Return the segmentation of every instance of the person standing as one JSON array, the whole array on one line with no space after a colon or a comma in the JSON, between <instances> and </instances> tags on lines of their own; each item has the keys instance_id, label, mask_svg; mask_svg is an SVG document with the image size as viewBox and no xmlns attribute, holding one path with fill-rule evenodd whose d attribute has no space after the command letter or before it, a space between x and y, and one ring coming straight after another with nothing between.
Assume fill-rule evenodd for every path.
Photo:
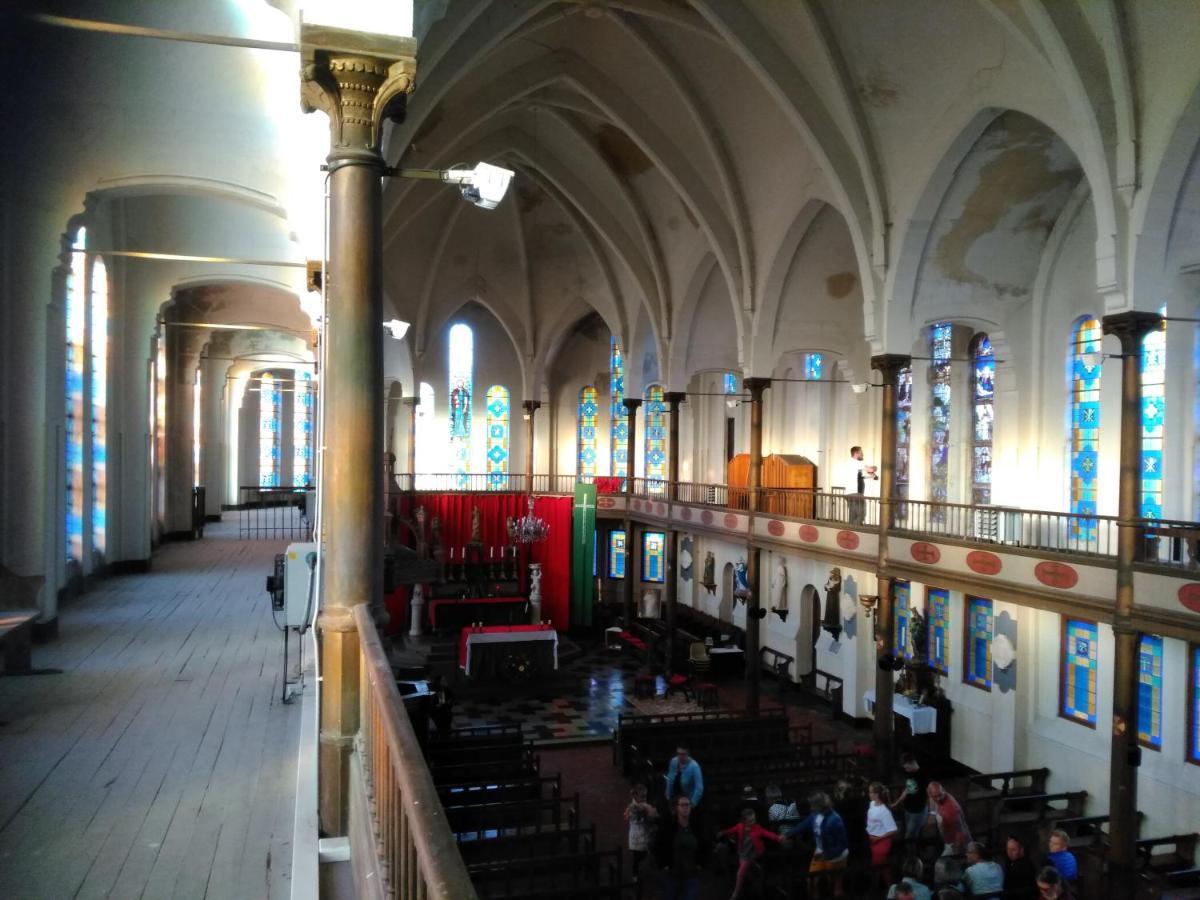
<instances>
[{"instance_id":1,"label":"person standing","mask_svg":"<svg viewBox=\"0 0 1200 900\"><path fill-rule=\"evenodd\" d=\"M967 845L972 839L961 807L953 797L947 793L939 782L930 782L927 789L928 803L928 815L935 818L944 844L943 856L963 854Z\"/></svg>"},{"instance_id":2,"label":"person standing","mask_svg":"<svg viewBox=\"0 0 1200 900\"><path fill-rule=\"evenodd\" d=\"M847 499L848 516L850 524L863 524L865 517L865 498L868 480L877 480L877 471L875 466L865 464L861 446L855 445L850 448L850 457L841 474L841 486Z\"/></svg>"},{"instance_id":3,"label":"person standing","mask_svg":"<svg viewBox=\"0 0 1200 900\"><path fill-rule=\"evenodd\" d=\"M704 790L703 776L699 764L690 757L688 746L681 744L677 747L676 754L670 761L666 775L666 799L670 802L682 795L688 797L693 812L699 806Z\"/></svg>"},{"instance_id":4,"label":"person standing","mask_svg":"<svg viewBox=\"0 0 1200 900\"><path fill-rule=\"evenodd\" d=\"M840 897L843 893L843 881L849 853L848 837L843 820L833 808L829 795L821 791L809 796L810 815L785 833L784 837L790 840L796 836L807 832L813 835L815 850L809 869L810 875L829 873L833 877L833 894Z\"/></svg>"},{"instance_id":5,"label":"person standing","mask_svg":"<svg viewBox=\"0 0 1200 900\"><path fill-rule=\"evenodd\" d=\"M637 882L642 861L646 857L649 847L650 832L653 819L657 818L657 810L647 801L647 786L639 781L632 789L630 801L624 811L624 818L629 827L628 842L632 857L633 879Z\"/></svg>"},{"instance_id":6,"label":"person standing","mask_svg":"<svg viewBox=\"0 0 1200 900\"><path fill-rule=\"evenodd\" d=\"M870 849L872 866L879 872L883 872L885 879L884 884L890 882L890 871L884 871L891 851L893 840L898 831L897 825L888 805L888 790L881 782L874 782L869 785L868 792L870 804L867 810L866 828Z\"/></svg>"},{"instance_id":7,"label":"person standing","mask_svg":"<svg viewBox=\"0 0 1200 900\"><path fill-rule=\"evenodd\" d=\"M719 837L728 837L733 838L739 861L734 890L730 900L738 900L745 885L747 877L761 858L765 850L765 841L769 840L778 844L782 840L779 836L758 824L755 811L748 807L742 811L742 821L720 832Z\"/></svg>"},{"instance_id":8,"label":"person standing","mask_svg":"<svg viewBox=\"0 0 1200 900\"><path fill-rule=\"evenodd\" d=\"M438 676L433 683L433 697L431 711L431 716L437 729L439 739L445 739L450 736L453 714L453 695L444 676Z\"/></svg>"},{"instance_id":9,"label":"person standing","mask_svg":"<svg viewBox=\"0 0 1200 900\"><path fill-rule=\"evenodd\" d=\"M692 819L692 805L687 795L682 793L676 796L672 814L660 825L655 842L655 858L662 872L662 895L665 900L699 900L700 872L707 861L711 849Z\"/></svg>"},{"instance_id":10,"label":"person standing","mask_svg":"<svg viewBox=\"0 0 1200 900\"><path fill-rule=\"evenodd\" d=\"M904 815L904 836L906 841L912 842L918 840L928 815L928 800L927 793L928 781L921 771L917 759L910 753L906 753L901 756L901 766L905 774L905 789L891 806L892 810L902 807Z\"/></svg>"}]
</instances>

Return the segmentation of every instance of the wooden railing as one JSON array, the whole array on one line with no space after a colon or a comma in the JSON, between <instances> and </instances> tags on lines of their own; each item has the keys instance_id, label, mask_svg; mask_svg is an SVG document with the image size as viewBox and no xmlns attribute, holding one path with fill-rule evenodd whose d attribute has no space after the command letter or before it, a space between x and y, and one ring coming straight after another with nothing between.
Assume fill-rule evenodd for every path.
<instances>
[{"instance_id":1,"label":"wooden railing","mask_svg":"<svg viewBox=\"0 0 1200 900\"><path fill-rule=\"evenodd\" d=\"M477 896L450 829L435 786L401 700L392 672L366 604L353 609L361 646L360 674L360 722L359 749L367 790L379 872L385 898L430 898L434 900L471 900Z\"/></svg>"}]
</instances>

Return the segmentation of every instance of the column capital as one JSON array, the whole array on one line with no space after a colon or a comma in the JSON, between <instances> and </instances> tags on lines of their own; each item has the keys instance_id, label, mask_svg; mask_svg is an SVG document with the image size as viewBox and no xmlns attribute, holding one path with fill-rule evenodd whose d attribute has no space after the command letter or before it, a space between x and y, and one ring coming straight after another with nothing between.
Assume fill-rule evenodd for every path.
<instances>
[{"instance_id":1,"label":"column capital","mask_svg":"<svg viewBox=\"0 0 1200 900\"><path fill-rule=\"evenodd\" d=\"M687 393L682 391L671 391L664 394L664 399L670 406L673 411L680 404L686 402Z\"/></svg>"},{"instance_id":2,"label":"column capital","mask_svg":"<svg viewBox=\"0 0 1200 900\"><path fill-rule=\"evenodd\" d=\"M331 132L331 168L348 164L384 165L379 152L384 119L403 112L407 94L412 91L415 82L417 42L414 38L378 35L319 25L301 24L301 107L307 113L319 108L329 116Z\"/></svg>"},{"instance_id":3,"label":"column capital","mask_svg":"<svg viewBox=\"0 0 1200 900\"><path fill-rule=\"evenodd\" d=\"M1163 317L1157 312L1131 311L1105 315L1102 320L1102 330L1104 334L1117 336L1121 343L1123 353L1138 353L1142 339L1148 334L1162 325Z\"/></svg>"},{"instance_id":4,"label":"column capital","mask_svg":"<svg viewBox=\"0 0 1200 900\"><path fill-rule=\"evenodd\" d=\"M409 396L400 398L401 403L412 407L416 407L420 405L420 400L419 396Z\"/></svg>"},{"instance_id":5,"label":"column capital","mask_svg":"<svg viewBox=\"0 0 1200 900\"><path fill-rule=\"evenodd\" d=\"M629 414L636 414L636 410L642 405L643 401L637 398L625 398L621 401Z\"/></svg>"},{"instance_id":6,"label":"column capital","mask_svg":"<svg viewBox=\"0 0 1200 900\"><path fill-rule=\"evenodd\" d=\"M898 382L900 370L911 365L911 356L900 354L882 354L871 357L871 369L878 371L883 375L886 384L894 385Z\"/></svg>"},{"instance_id":7,"label":"column capital","mask_svg":"<svg viewBox=\"0 0 1200 900\"><path fill-rule=\"evenodd\" d=\"M752 400L761 400L763 391L771 386L771 378L749 377L744 379L743 385L752 394Z\"/></svg>"},{"instance_id":8,"label":"column capital","mask_svg":"<svg viewBox=\"0 0 1200 900\"><path fill-rule=\"evenodd\" d=\"M531 414L535 413L542 406L541 401L533 400L524 400L522 403L522 408L527 412Z\"/></svg>"}]
</instances>

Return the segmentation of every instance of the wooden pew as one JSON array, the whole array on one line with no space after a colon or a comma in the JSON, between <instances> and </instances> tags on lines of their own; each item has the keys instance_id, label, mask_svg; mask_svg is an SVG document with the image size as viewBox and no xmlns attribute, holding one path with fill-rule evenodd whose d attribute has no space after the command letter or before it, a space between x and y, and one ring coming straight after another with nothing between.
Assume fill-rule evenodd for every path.
<instances>
[{"instance_id":1,"label":"wooden pew","mask_svg":"<svg viewBox=\"0 0 1200 900\"><path fill-rule=\"evenodd\" d=\"M458 840L458 847L465 863L469 866L489 861L511 861L538 856L550 856L591 852L595 845L595 824L586 826L569 828L561 826L530 826L516 831L482 839L472 837L466 840Z\"/></svg>"},{"instance_id":2,"label":"wooden pew","mask_svg":"<svg viewBox=\"0 0 1200 900\"><path fill-rule=\"evenodd\" d=\"M461 784L446 784L437 786L438 794L443 805L464 805L470 803L485 803L521 800L553 799L561 796L561 775L501 779L490 783L472 782Z\"/></svg>"},{"instance_id":3,"label":"wooden pew","mask_svg":"<svg viewBox=\"0 0 1200 900\"><path fill-rule=\"evenodd\" d=\"M1086 791L1028 794L996 798L991 801L989 824L991 846L999 846L998 841L1012 832L1033 833L1048 821L1081 816L1088 795Z\"/></svg>"},{"instance_id":4,"label":"wooden pew","mask_svg":"<svg viewBox=\"0 0 1200 900\"><path fill-rule=\"evenodd\" d=\"M622 849L617 849L581 854L567 854L556 856L542 856L476 863L468 867L472 882L481 900L493 900L544 897L619 897L623 879ZM617 893L610 893L616 887Z\"/></svg>"},{"instance_id":5,"label":"wooden pew","mask_svg":"<svg viewBox=\"0 0 1200 900\"><path fill-rule=\"evenodd\" d=\"M460 842L519 833L529 827L540 828L550 826L575 828L578 824L578 794L571 797L562 798L457 804L443 806L447 821Z\"/></svg>"},{"instance_id":6,"label":"wooden pew","mask_svg":"<svg viewBox=\"0 0 1200 900\"><path fill-rule=\"evenodd\" d=\"M1198 836L1197 832L1157 838L1139 839L1136 844L1137 864L1139 871L1161 874L1194 867L1196 862L1195 858Z\"/></svg>"},{"instance_id":7,"label":"wooden pew","mask_svg":"<svg viewBox=\"0 0 1200 900\"><path fill-rule=\"evenodd\" d=\"M999 798L1045 794L1050 771L1047 767L972 775L967 778L965 794L961 802L969 827L983 827L989 820L993 803Z\"/></svg>"},{"instance_id":8,"label":"wooden pew","mask_svg":"<svg viewBox=\"0 0 1200 900\"><path fill-rule=\"evenodd\" d=\"M486 760L478 760L474 762L446 764L430 763L430 772L436 784L459 784L471 782L494 782L500 780L538 776L540 772L540 757L527 749L521 759L501 762L493 762Z\"/></svg>"},{"instance_id":9,"label":"wooden pew","mask_svg":"<svg viewBox=\"0 0 1200 900\"><path fill-rule=\"evenodd\" d=\"M614 732L613 758L615 764L628 774L629 757L628 750L635 744L645 758L673 756L676 745L682 741L695 751L713 740L712 735L726 733L751 734L769 739L771 735L782 734L784 741L788 739L788 721L785 709L772 709L756 717L748 717L743 713L718 710L678 714L619 716L617 728ZM692 753L699 759L698 753Z\"/></svg>"},{"instance_id":10,"label":"wooden pew","mask_svg":"<svg viewBox=\"0 0 1200 900\"><path fill-rule=\"evenodd\" d=\"M781 695L793 683L790 672L791 667L794 662L794 657L780 652L770 647L762 646L760 650L761 666L761 674L774 676L778 684L778 689Z\"/></svg>"},{"instance_id":11,"label":"wooden pew","mask_svg":"<svg viewBox=\"0 0 1200 900\"><path fill-rule=\"evenodd\" d=\"M800 677L798 684L800 689L807 694L829 704L832 718L836 719L841 715L843 707L843 679L815 668L811 672Z\"/></svg>"}]
</instances>

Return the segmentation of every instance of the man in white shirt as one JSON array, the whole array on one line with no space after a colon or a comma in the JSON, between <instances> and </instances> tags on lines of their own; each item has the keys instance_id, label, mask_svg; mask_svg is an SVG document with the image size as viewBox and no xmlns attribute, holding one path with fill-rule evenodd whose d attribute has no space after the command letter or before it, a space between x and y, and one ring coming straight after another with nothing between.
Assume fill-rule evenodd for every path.
<instances>
[{"instance_id":1,"label":"man in white shirt","mask_svg":"<svg viewBox=\"0 0 1200 900\"><path fill-rule=\"evenodd\" d=\"M865 464L861 446L855 445L850 448L850 459L844 466L840 475L841 484L847 500L848 519L851 524L863 524L865 517L865 504L864 499L869 481L873 487L878 476L876 466Z\"/></svg>"}]
</instances>

